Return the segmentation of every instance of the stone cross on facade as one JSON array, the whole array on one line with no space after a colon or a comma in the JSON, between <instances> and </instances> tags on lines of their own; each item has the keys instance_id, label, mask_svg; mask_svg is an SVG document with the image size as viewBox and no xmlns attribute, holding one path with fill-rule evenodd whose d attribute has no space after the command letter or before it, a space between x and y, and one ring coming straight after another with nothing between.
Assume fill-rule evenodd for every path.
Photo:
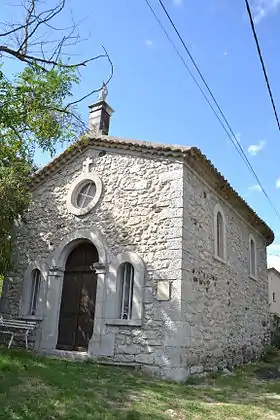
<instances>
[{"instance_id":1,"label":"stone cross on facade","mask_svg":"<svg viewBox=\"0 0 280 420\"><path fill-rule=\"evenodd\" d=\"M93 160L89 157L87 157L85 161L83 163L83 172L87 172L87 174L90 170L90 166L93 162Z\"/></svg>"}]
</instances>

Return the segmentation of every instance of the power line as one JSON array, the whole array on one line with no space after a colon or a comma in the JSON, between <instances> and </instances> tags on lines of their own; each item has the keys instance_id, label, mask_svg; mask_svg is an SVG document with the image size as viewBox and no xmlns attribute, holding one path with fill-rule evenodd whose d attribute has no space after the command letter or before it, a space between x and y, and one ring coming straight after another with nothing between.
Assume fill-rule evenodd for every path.
<instances>
[{"instance_id":1,"label":"power line","mask_svg":"<svg viewBox=\"0 0 280 420\"><path fill-rule=\"evenodd\" d=\"M280 129L280 124L279 119L276 108L275 102L273 97L272 92L265 65L260 46L256 32L254 23L250 7L248 0L245 0L246 6L250 21L250 23L254 38L255 41L258 54L261 64L268 91L276 120L278 127L279 131Z\"/></svg>"},{"instance_id":2,"label":"power line","mask_svg":"<svg viewBox=\"0 0 280 420\"><path fill-rule=\"evenodd\" d=\"M213 106L203 90L196 79L194 75L190 69L186 61L181 54L169 35L165 28L156 14L154 10L148 0L145 0L147 4L164 33L176 52L196 85L212 110L216 117L219 121L225 131L227 135L233 143L235 147L236 147L233 141L232 140L231 136L225 125L217 112ZM244 160L244 158L241 152L237 147L236 149L237 151L243 160ZM245 160L245 162L250 171L251 169L247 162ZM234 136L237 143L238 145L238 141L236 137L233 132L233 136Z\"/></svg>"},{"instance_id":3,"label":"power line","mask_svg":"<svg viewBox=\"0 0 280 420\"><path fill-rule=\"evenodd\" d=\"M220 117L213 106L209 100L201 87L197 81L194 75L187 64L187 63L179 51L161 22L155 13L154 9L151 6L148 0L145 0L147 4L154 16L163 31L176 52L181 60L183 64L189 73L193 80L196 85L205 99L208 103L215 115L227 133L228 136L230 136L225 126Z\"/></svg>"},{"instance_id":4,"label":"power line","mask_svg":"<svg viewBox=\"0 0 280 420\"><path fill-rule=\"evenodd\" d=\"M253 174L255 178L260 186L266 198L272 207L280 221L280 214L272 202L265 190L259 178L247 157L237 138L222 110L219 104L213 94L210 88L197 65L184 41L171 18L162 1L158 0L165 13L184 47L187 52L189 57L194 65L204 84L224 120L224 123L208 98L196 79L194 75L187 64L185 60L172 40L150 3L149 0L145 0L146 3L156 20L179 57L198 88L210 107L226 133L235 148L248 168Z\"/></svg>"},{"instance_id":5,"label":"power line","mask_svg":"<svg viewBox=\"0 0 280 420\"><path fill-rule=\"evenodd\" d=\"M163 10L172 26L180 40L190 59L198 73L202 81L214 102L222 116L229 131L234 138L236 143L233 143L235 147L237 146L243 157L246 161L247 165L254 174L255 177L258 178L246 155L243 149L239 143L234 132L231 127L225 115L216 99L204 77L193 57L190 51L179 32L169 14L162 0L158 0ZM262 188L262 186L258 179L257 180Z\"/></svg>"}]
</instances>

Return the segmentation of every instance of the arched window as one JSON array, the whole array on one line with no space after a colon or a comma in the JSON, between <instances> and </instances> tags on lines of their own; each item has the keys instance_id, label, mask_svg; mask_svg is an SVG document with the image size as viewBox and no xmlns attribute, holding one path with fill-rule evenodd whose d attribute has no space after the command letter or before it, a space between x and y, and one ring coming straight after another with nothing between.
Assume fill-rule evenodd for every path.
<instances>
[{"instance_id":1,"label":"arched window","mask_svg":"<svg viewBox=\"0 0 280 420\"><path fill-rule=\"evenodd\" d=\"M144 282L145 276L145 266L143 261L139 255L129 251L126 251L116 256L113 260L109 268L108 278L111 279L111 292L107 297L107 303L111 310L109 314L113 314L113 318L107 315L107 325L141 326L143 322L143 303L145 286Z\"/></svg>"},{"instance_id":2,"label":"arched window","mask_svg":"<svg viewBox=\"0 0 280 420\"><path fill-rule=\"evenodd\" d=\"M217 247L217 256L218 256L223 259L224 259L224 222L223 217L220 211L218 211L217 216L217 233L216 231L217 241L216 245Z\"/></svg>"},{"instance_id":3,"label":"arched window","mask_svg":"<svg viewBox=\"0 0 280 420\"><path fill-rule=\"evenodd\" d=\"M120 264L118 271L118 276L120 280L120 286L121 290L120 297L120 319L131 319L132 317L133 294L134 282L134 268L132 264L128 262Z\"/></svg>"},{"instance_id":4,"label":"arched window","mask_svg":"<svg viewBox=\"0 0 280 420\"><path fill-rule=\"evenodd\" d=\"M252 235L250 235L249 240L249 264L250 276L256 278L257 274L256 254L256 244L254 239Z\"/></svg>"},{"instance_id":5,"label":"arched window","mask_svg":"<svg viewBox=\"0 0 280 420\"><path fill-rule=\"evenodd\" d=\"M214 253L215 257L224 261L226 260L226 232L225 217L222 209L220 205L221 204L216 204L215 208L214 209Z\"/></svg>"},{"instance_id":6,"label":"arched window","mask_svg":"<svg viewBox=\"0 0 280 420\"><path fill-rule=\"evenodd\" d=\"M22 292L20 304L19 309L19 314L20 318L35 319L41 319L43 316L45 308L45 303L47 289L49 268L47 264L44 260L39 259L31 263L30 263L25 272L23 278L23 282L21 292Z\"/></svg>"},{"instance_id":7,"label":"arched window","mask_svg":"<svg viewBox=\"0 0 280 420\"><path fill-rule=\"evenodd\" d=\"M38 304L41 279L41 275L40 270L36 268L32 272L31 277L32 275L31 281L30 296L29 311L29 315L35 315Z\"/></svg>"}]
</instances>

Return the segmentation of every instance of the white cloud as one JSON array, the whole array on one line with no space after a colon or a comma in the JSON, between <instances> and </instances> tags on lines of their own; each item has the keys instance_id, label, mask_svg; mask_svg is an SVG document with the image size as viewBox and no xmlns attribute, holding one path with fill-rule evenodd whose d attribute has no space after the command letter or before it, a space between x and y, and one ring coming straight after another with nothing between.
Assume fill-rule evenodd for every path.
<instances>
[{"instance_id":1,"label":"white cloud","mask_svg":"<svg viewBox=\"0 0 280 420\"><path fill-rule=\"evenodd\" d=\"M280 244L278 243L276 243L269 246L268 245L267 251L268 253L267 258L267 262L268 268L274 267L275 268L279 271L280 271Z\"/></svg>"},{"instance_id":2,"label":"white cloud","mask_svg":"<svg viewBox=\"0 0 280 420\"><path fill-rule=\"evenodd\" d=\"M173 0L173 4L177 6L179 6L183 4L183 0Z\"/></svg>"},{"instance_id":3,"label":"white cloud","mask_svg":"<svg viewBox=\"0 0 280 420\"><path fill-rule=\"evenodd\" d=\"M271 245L266 249L268 249L267 262L267 267L270 268L274 268L278 271L280 272L280 256L278 255L274 255L269 253L270 249L273 245ZM277 246L279 249L278 251L280 251L280 245L279 243Z\"/></svg>"},{"instance_id":4,"label":"white cloud","mask_svg":"<svg viewBox=\"0 0 280 420\"><path fill-rule=\"evenodd\" d=\"M224 53L224 56L227 56L228 54L228 52L226 50Z\"/></svg>"},{"instance_id":5,"label":"white cloud","mask_svg":"<svg viewBox=\"0 0 280 420\"><path fill-rule=\"evenodd\" d=\"M254 156L255 155L261 151L265 146L265 141L260 141L259 143L254 145L250 145L248 148L248 152L249 154Z\"/></svg>"},{"instance_id":6,"label":"white cloud","mask_svg":"<svg viewBox=\"0 0 280 420\"><path fill-rule=\"evenodd\" d=\"M276 181L276 188L280 188L280 179L279 177Z\"/></svg>"},{"instance_id":7,"label":"white cloud","mask_svg":"<svg viewBox=\"0 0 280 420\"><path fill-rule=\"evenodd\" d=\"M149 39L148 38L145 42L148 47L151 47L153 45L153 41Z\"/></svg>"},{"instance_id":8,"label":"white cloud","mask_svg":"<svg viewBox=\"0 0 280 420\"><path fill-rule=\"evenodd\" d=\"M255 23L257 24L268 15L274 13L276 13L280 7L280 0L255 0L253 4L252 11L253 9L253 18Z\"/></svg>"},{"instance_id":9,"label":"white cloud","mask_svg":"<svg viewBox=\"0 0 280 420\"><path fill-rule=\"evenodd\" d=\"M261 192L262 190L261 186L258 184L256 184L248 187L249 191L254 192Z\"/></svg>"}]
</instances>

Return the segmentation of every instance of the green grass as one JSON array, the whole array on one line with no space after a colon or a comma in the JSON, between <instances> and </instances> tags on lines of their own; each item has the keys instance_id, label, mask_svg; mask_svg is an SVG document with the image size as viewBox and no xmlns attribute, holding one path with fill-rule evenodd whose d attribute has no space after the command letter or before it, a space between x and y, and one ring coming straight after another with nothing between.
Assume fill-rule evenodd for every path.
<instances>
[{"instance_id":1,"label":"green grass","mask_svg":"<svg viewBox=\"0 0 280 420\"><path fill-rule=\"evenodd\" d=\"M262 379L265 373L280 366L280 355L272 357L268 360L236 370L234 376L219 376L192 381L188 384L177 384L145 376L126 369L97 365L89 362L77 363L36 356L22 351L0 348L0 419L11 420L55 420L89 419L96 420L147 420L151 419L160 420L172 419L181 420L223 420L227 419L262 420L280 419L280 380Z\"/></svg>"}]
</instances>

